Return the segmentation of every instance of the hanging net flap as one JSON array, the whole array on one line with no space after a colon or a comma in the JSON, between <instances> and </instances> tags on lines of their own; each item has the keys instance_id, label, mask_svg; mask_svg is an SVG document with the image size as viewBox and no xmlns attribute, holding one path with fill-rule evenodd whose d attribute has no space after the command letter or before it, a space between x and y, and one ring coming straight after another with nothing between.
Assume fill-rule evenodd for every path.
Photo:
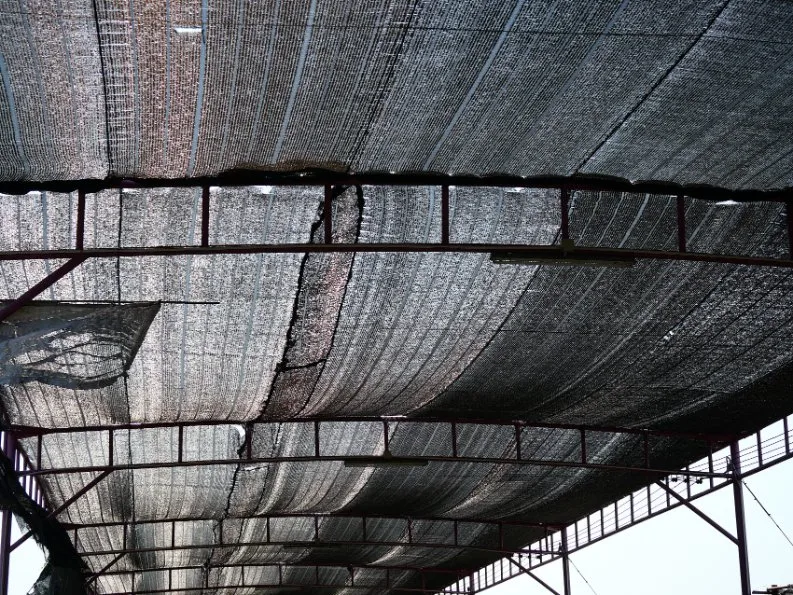
<instances>
[{"instance_id":1,"label":"hanging net flap","mask_svg":"<svg viewBox=\"0 0 793 595\"><path fill-rule=\"evenodd\" d=\"M34 381L71 389L85 389L100 388L111 384L129 369L152 321L161 307L159 303L109 305L69 304L53 302L41 302L27 305L0 324L0 384L17 384Z\"/></svg>"}]
</instances>

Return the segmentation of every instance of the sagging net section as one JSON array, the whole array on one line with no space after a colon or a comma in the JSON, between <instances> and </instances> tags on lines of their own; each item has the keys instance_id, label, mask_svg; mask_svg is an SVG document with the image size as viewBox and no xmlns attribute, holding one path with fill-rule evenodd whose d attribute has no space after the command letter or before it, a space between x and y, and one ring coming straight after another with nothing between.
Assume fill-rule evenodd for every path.
<instances>
[{"instance_id":1,"label":"sagging net section","mask_svg":"<svg viewBox=\"0 0 793 595\"><path fill-rule=\"evenodd\" d=\"M35 381L66 388L83 390L108 386L128 370L152 321L161 307L158 303L105 305L46 302L27 305L0 324L0 385L18 384Z\"/></svg>"}]
</instances>

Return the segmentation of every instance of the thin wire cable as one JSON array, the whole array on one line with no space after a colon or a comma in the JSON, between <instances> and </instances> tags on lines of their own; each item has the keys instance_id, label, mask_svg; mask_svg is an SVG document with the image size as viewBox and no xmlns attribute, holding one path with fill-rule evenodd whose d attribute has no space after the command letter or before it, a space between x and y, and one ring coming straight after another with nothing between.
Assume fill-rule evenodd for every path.
<instances>
[{"instance_id":1,"label":"thin wire cable","mask_svg":"<svg viewBox=\"0 0 793 595\"><path fill-rule=\"evenodd\" d=\"M782 534L790 545L793 547L793 542L790 538L780 526L755 494L744 480L742 480L742 484L749 492L761 508L771 520L773 523Z\"/></svg>"},{"instance_id":2,"label":"thin wire cable","mask_svg":"<svg viewBox=\"0 0 793 595\"><path fill-rule=\"evenodd\" d=\"M597 593L592 586L573 561L571 557L568 556L568 560L570 564L576 571L583 580L587 585L594 595L597 595Z\"/></svg>"}]
</instances>

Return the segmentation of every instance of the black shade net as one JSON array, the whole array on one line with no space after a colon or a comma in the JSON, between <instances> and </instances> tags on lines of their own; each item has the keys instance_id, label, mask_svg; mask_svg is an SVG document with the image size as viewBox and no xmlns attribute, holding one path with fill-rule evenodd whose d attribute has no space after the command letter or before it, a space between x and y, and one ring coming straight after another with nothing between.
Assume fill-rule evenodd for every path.
<instances>
[{"instance_id":1,"label":"black shade net","mask_svg":"<svg viewBox=\"0 0 793 595\"><path fill-rule=\"evenodd\" d=\"M51 288L51 299L163 301L124 379L82 390L34 381L6 386L3 401L9 423L73 430L60 434L20 439L21 449L45 468L99 467L110 464L109 432L79 430L90 424L134 424L112 435L113 464L134 467L115 471L57 516L90 571L102 570L125 547L132 550L95 583L99 593L204 587L210 582L241 591L241 566L248 584L267 583L279 564L282 584L314 584L318 567L328 570L326 584L347 585L346 566L434 567L451 571L479 567L545 534L520 522L568 523L646 484L652 478L635 472L509 464L519 451L513 426L465 421L524 419L529 421L723 433L753 431L789 412L783 389L791 367L790 274L785 268L640 260L629 269L494 264L487 254L313 254L142 258L91 260ZM325 212L321 189L267 188L214 189L210 236L221 242L322 242ZM434 242L440 237L440 188L339 188L332 200L334 242ZM559 239L558 191L450 188L451 241L553 244ZM675 196L572 192L569 230L576 245L662 250L676 247ZM692 200L685 204L690 250L781 258L787 248L784 214L777 203L710 203ZM100 223L121 207L121 225L110 245L142 242L144 226L164 244L189 241L197 226L194 191L149 192L107 192L92 198L92 244L104 241ZM520 430L520 457L574 462L580 455L580 433L560 428ZM587 434L586 450L592 463L640 467L645 457L640 437L606 432ZM423 467L348 466L341 458L381 456L386 445L381 421L343 419L350 416L388 416L388 453L401 457L452 457L451 426L435 419L456 419L456 454L488 461L436 460ZM676 469L710 452L703 440L655 436L646 453L658 468ZM51 507L67 501L97 475L94 471L40 477ZM356 585L370 584L373 592L423 584L415 571L356 570ZM135 428L137 422L203 422L185 427ZM453 572L423 578L435 589L459 578ZM191 214L172 226L164 209ZM338 460L313 461L318 436L322 454ZM72 196L55 195L47 204L71 204ZM9 279L20 263L0 264ZM499 531L491 521L518 522ZM326 418L316 431L307 418ZM188 465L205 460L225 461L216 465Z\"/></svg>"}]
</instances>

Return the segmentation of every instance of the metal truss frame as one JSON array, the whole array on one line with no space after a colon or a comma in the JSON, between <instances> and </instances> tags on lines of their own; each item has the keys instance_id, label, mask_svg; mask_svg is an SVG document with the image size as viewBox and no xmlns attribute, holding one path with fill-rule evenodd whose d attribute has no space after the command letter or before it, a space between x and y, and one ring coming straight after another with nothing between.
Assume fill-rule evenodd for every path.
<instances>
[{"instance_id":1,"label":"metal truss frame","mask_svg":"<svg viewBox=\"0 0 793 595\"><path fill-rule=\"evenodd\" d=\"M465 577L449 587L473 593L495 586L523 574L536 580L535 569L557 561L562 561L564 575L567 556L679 507L687 507L737 546L742 595L749 595L751 591L742 484L746 478L793 458L793 416L788 416L779 422L731 444L727 448L691 465L697 467L712 465L717 456L732 475L727 478L709 478L700 482L679 474L674 474L653 483L576 521L559 531L550 534L529 545L551 551L555 554L520 555L502 559ZM693 501L728 487L732 488L736 519L737 533L733 535L694 506ZM553 588L546 584L547 591L559 594ZM780 424L779 430L771 429Z\"/></svg>"},{"instance_id":2,"label":"metal truss frame","mask_svg":"<svg viewBox=\"0 0 793 595\"><path fill-rule=\"evenodd\" d=\"M513 256L549 260L619 261L652 260L709 262L754 266L793 267L793 216L787 217L789 253L787 259L689 252L687 248L684 197L704 200L773 201L785 204L788 214L793 210L793 188L770 192L704 187L682 186L664 183L631 183L621 180L586 177L550 177L528 178L509 176L441 176L433 174L368 174L352 175L326 172L281 173L237 171L210 178L83 180L33 183L25 182L1 182L0 192L16 194L32 191L78 192L74 249L0 251L0 261L42 259L69 259L67 263L47 276L18 298L0 309L0 321L5 319L85 261L92 258L232 254L360 252L508 253ZM441 238L435 243L333 243L333 218L324 216L324 243L215 245L209 243L211 186L247 186L251 185L324 186L324 212L330 212L335 188L347 186L441 186ZM107 189L138 188L181 188L185 187L201 188L202 192L200 245L190 246L119 247L115 248L85 248L85 194ZM514 187L532 189L557 189L560 194L560 245L476 244L451 242L450 237L449 186L474 187ZM676 196L677 251L632 250L617 248L574 246L569 235L569 193L575 190L649 193Z\"/></svg>"},{"instance_id":3,"label":"metal truss frame","mask_svg":"<svg viewBox=\"0 0 793 595\"><path fill-rule=\"evenodd\" d=\"M230 421L185 422L49 429L12 426L10 431L19 439L36 437L36 468L20 471L22 477L95 472L102 473L127 470L220 465L245 465L337 461L349 466L424 466L431 463L447 462L540 466L624 472L629 471L661 476L679 473L696 478L727 477L729 473L711 468L680 470L654 466L652 458L652 446L655 440L672 438L692 442L705 452L712 452L737 437L714 434L661 431L642 429L579 425L534 423L521 420L468 420L461 418L327 417L320 419L297 419L238 423ZM50 468L42 467L42 456L48 436L88 433L103 435L96 445L105 444L106 463ZM239 451L235 449L224 458L199 459L189 457L184 449L185 433L198 430L202 427L240 427L245 429L245 440ZM132 434L164 429L175 433L176 451L170 460L149 460L137 461L118 460L116 456L118 436L131 440ZM381 426L379 443L371 446L383 449L379 455L356 455L335 451L331 440L323 434L323 426L362 423ZM305 434L313 436L313 444L302 453L257 456L252 448L258 431L281 424L307 428ZM462 431L473 426L506 431L502 453L497 456L479 456L461 448L458 437ZM438 446L435 454L417 455L394 448L393 431L400 426L410 426L415 432L444 433L447 437L445 448ZM591 452L596 440L605 436L623 439L632 446L633 464L618 464L601 461ZM533 436L545 439L552 435L566 439L574 446L568 455L551 458L537 458L527 451Z\"/></svg>"},{"instance_id":4,"label":"metal truss frame","mask_svg":"<svg viewBox=\"0 0 793 595\"><path fill-rule=\"evenodd\" d=\"M216 177L172 180L152 179L124 180L117 179L44 182L0 182L0 192L18 194L32 191L77 192L76 235L73 249L0 251L0 261L43 259L68 259L65 263L14 300L0 307L0 321L4 320L89 259L155 256L272 253L382 252L487 253L509 252L527 258L604 260L617 259L710 262L752 266L793 267L793 188L770 192L703 187L689 187L653 182L633 184L622 180L582 177L562 178L556 177L526 178L510 176L447 176L431 174L344 174L314 171L301 173L229 172ZM682 438L703 441L707 459L679 471L651 465L649 441L670 434L631 429L533 424L524 421L428 420L345 418L345 421L376 421L383 424L383 451L381 455L352 457L328 454L321 440L321 424L342 420L274 420L262 423L312 424L314 428L314 452L310 456L253 457L252 436L258 424L240 422L247 430L242 455L210 460L185 460L182 435L192 427L214 423L136 425L47 430L17 426L3 436L3 453L11 461L25 491L54 517L116 470L182 466L271 463L303 461L341 461L346 464L369 466L402 464L422 465L434 462L473 462L640 472L656 483L564 528L541 523L547 534L539 541L519 550L496 548L487 551L511 555L495 565L474 571L460 568L449 572L460 579L442 592L452 594L472 593L561 558L565 595L570 593L569 555L608 536L678 506L691 506L695 499L726 486L733 486L738 526L737 535L727 534L738 545L743 595L750 593L741 483L743 478L793 456L786 418L783 447L769 457L767 444L757 432L757 466L748 465L748 450L739 448L736 436L678 435ZM323 243L218 245L210 243L210 186L253 186L257 185L324 187L324 212L329 214L337 188L353 186L438 186L441 190L441 234L436 243L334 244L332 217L325 217ZM201 229L199 245L107 248L85 248L85 194L113 188L174 188L179 187L201 188ZM509 187L559 190L560 202L560 245L473 244L452 242L450 236L449 187ZM568 223L570 193L576 191L650 193L676 197L677 251L630 250L592 246L573 246ZM789 253L786 259L688 252L686 234L685 197L702 200L775 201L786 206ZM50 469L41 468L42 444L50 434L90 431L106 433L109 464ZM156 427L172 427L179 433L177 460L150 463L114 461L113 453L116 433L142 431ZM450 438L446 454L421 457L389 451L390 425L401 423L449 424ZM497 457L472 457L458 449L457 432L464 424L510 425L514 430L514 452ZM595 461L587 449L589 433L604 431L635 439L642 454L637 465L610 465ZM580 437L575 456L553 460L536 459L524 454L520 441L531 431L577 432ZM53 511L48 505L36 478L42 475L96 471L98 475L68 501ZM0 595L7 595L10 552L14 547L10 542L11 513L5 512L0 523ZM316 580L311 584L289 584L280 579L272 584L244 584L261 589L316 590L330 588L372 588L366 585L354 585L354 568L349 581L340 586ZM115 555L112 561L86 581L93 582L131 551L123 548L85 555ZM16 444L16 440L34 438L38 443L35 466ZM730 467L722 469L714 459L714 449L730 444ZM366 545L430 547L430 543L416 542L359 542ZM385 569L389 588L396 591L434 592L424 588L406 589L390 583L390 574L410 569ZM646 491L646 512L639 514L634 503ZM294 547L317 547L319 541L289 542ZM606 528L606 519L613 507L614 527ZM433 547L471 547L461 543L437 544ZM279 545L267 538L256 545ZM468 519L443 519L456 525ZM654 500L658 493L666 498L660 505ZM195 590L221 589L208 584ZM175 548L152 548L138 551L161 551ZM413 520L405 519L408 534ZM348 546L357 543L345 541L338 544ZM314 566L318 578L321 566Z\"/></svg>"}]
</instances>

